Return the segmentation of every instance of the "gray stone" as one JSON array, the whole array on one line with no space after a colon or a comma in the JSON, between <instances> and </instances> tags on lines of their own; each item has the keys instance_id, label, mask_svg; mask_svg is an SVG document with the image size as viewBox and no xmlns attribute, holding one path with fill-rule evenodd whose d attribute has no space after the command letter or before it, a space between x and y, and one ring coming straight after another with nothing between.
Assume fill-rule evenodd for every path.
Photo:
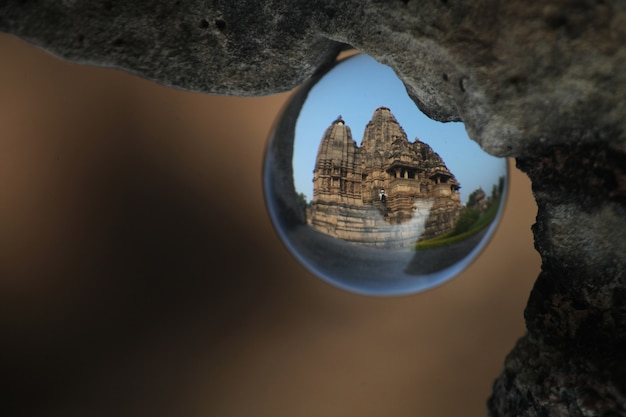
<instances>
[{"instance_id":1,"label":"gray stone","mask_svg":"<svg viewBox=\"0 0 626 417\"><path fill-rule=\"evenodd\" d=\"M0 7L0 31L11 32L71 61L119 68L173 87L218 94L261 95L291 89L313 74L317 68L330 62L345 42L391 66L405 83L410 95L425 113L438 120L463 120L471 137L490 153L517 157L543 144L606 142L619 149L626 139L623 107L626 97L626 7L624 2L565 1L556 3L513 1L355 1L289 1L285 0L225 1L83 1L7 0Z\"/></svg>"},{"instance_id":2,"label":"gray stone","mask_svg":"<svg viewBox=\"0 0 626 417\"><path fill-rule=\"evenodd\" d=\"M491 154L516 157L519 165L532 179L539 210L534 232L543 267L525 312L529 330L508 358L503 375L496 382L488 411L494 416L626 415L626 156L626 1L565 0L548 2L431 0L427 1L285 0L225 1L95 1L7 0L0 3L0 31L10 32L67 60L118 68L175 88L215 94L260 95L291 89L331 62L346 43L391 66L404 82L411 97L428 116L441 121L463 120L470 136Z\"/></svg>"}]
</instances>

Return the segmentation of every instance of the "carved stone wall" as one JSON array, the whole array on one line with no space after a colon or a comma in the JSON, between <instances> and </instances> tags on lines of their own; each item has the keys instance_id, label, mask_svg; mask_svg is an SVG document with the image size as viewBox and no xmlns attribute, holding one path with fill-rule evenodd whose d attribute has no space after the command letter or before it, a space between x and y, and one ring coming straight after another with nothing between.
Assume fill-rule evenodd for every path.
<instances>
[{"instance_id":1,"label":"carved stone wall","mask_svg":"<svg viewBox=\"0 0 626 417\"><path fill-rule=\"evenodd\" d=\"M410 143L405 132L388 108L378 107L366 127L360 148L354 142L350 129L340 117L327 128L320 143L313 176L313 199L306 215L308 224L325 234L355 243L368 246L387 247L409 246L417 241L431 238L452 230L462 210L459 191L460 185L438 154L428 145L418 140ZM385 199L383 203L381 194L384 190Z\"/></svg>"}]
</instances>

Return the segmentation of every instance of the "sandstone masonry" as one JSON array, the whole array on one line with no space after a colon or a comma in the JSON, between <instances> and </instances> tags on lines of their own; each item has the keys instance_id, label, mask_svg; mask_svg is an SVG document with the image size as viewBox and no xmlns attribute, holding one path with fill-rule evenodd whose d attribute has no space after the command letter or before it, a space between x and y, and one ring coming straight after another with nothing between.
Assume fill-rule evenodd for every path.
<instances>
[{"instance_id":1,"label":"sandstone masonry","mask_svg":"<svg viewBox=\"0 0 626 417\"><path fill-rule=\"evenodd\" d=\"M431 238L451 230L462 210L459 191L460 185L438 154L428 145L416 139L412 144L388 107L379 107L374 111L371 121L367 124L360 148L353 139L351 131L340 116L327 128L321 140L315 164L313 180L314 185L313 200L307 210L307 223L319 231L331 236L366 246L389 247L409 246L417 241ZM385 203L380 198L381 189L386 194Z\"/></svg>"}]
</instances>

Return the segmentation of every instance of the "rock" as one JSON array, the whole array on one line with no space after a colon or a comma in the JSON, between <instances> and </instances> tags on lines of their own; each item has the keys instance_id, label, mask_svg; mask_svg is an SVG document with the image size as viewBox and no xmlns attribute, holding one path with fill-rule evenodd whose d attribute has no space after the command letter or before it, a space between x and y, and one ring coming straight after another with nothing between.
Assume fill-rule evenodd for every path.
<instances>
[{"instance_id":1,"label":"rock","mask_svg":"<svg viewBox=\"0 0 626 417\"><path fill-rule=\"evenodd\" d=\"M503 375L496 382L489 404L490 416L549 416L626 415L626 255L626 155L603 146L588 145L573 147L551 147L531 158L520 158L517 165L531 177L539 211L534 227L535 245L542 257L542 271L531 293L525 313L528 332L519 342L507 359Z\"/></svg>"},{"instance_id":2,"label":"rock","mask_svg":"<svg viewBox=\"0 0 626 417\"><path fill-rule=\"evenodd\" d=\"M502 156L520 156L542 145L604 142L619 150L626 139L623 105L626 100L626 51L622 46L626 38L626 5L622 2L566 1L546 3L479 1L405 1L383 2L349 0L316 2L279 0L206 2L195 0L167 2L146 1L32 1L9 0L0 5L0 31L11 32L64 58L78 62L119 68L170 86L200 92L243 95L264 95L293 88L332 60L346 42L393 68L404 82L411 97L426 114L440 121L463 120L471 137L488 152Z\"/></svg>"}]
</instances>

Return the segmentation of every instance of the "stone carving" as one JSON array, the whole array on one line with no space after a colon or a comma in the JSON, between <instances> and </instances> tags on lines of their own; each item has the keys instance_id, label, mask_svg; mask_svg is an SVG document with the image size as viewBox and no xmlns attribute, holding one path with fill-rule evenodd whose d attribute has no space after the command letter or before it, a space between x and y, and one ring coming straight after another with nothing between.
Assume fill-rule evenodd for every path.
<instances>
[{"instance_id":1,"label":"stone carving","mask_svg":"<svg viewBox=\"0 0 626 417\"><path fill-rule=\"evenodd\" d=\"M388 107L379 107L374 112L370 122L366 126L360 148L352 138L351 130L340 116L327 128L321 140L316 160L313 178L313 200L307 211L307 223L323 233L362 245L384 247L408 246L416 241L431 238L451 230L462 209L459 191L460 185L438 154L428 145L416 139L413 143L409 142L406 134Z\"/></svg>"}]
</instances>

